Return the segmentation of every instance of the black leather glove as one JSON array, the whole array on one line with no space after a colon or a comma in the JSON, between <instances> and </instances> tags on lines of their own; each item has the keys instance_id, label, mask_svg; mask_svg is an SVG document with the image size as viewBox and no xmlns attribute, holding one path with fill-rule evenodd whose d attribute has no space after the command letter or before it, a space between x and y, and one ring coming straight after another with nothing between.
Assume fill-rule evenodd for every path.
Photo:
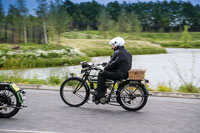
<instances>
[{"instance_id":1,"label":"black leather glove","mask_svg":"<svg viewBox=\"0 0 200 133\"><path fill-rule=\"evenodd\" d=\"M107 64L107 62L103 62L105 63L102 63L102 65L104 68Z\"/></svg>"}]
</instances>

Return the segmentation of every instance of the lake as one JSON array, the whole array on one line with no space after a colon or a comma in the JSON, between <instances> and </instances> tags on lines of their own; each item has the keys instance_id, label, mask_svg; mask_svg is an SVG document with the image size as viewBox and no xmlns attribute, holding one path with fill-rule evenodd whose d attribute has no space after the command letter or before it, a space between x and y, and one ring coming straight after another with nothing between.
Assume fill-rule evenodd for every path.
<instances>
[{"instance_id":1,"label":"lake","mask_svg":"<svg viewBox=\"0 0 200 133\"><path fill-rule=\"evenodd\" d=\"M140 55L133 55L133 59L132 68L137 69L146 69L146 79L150 79L150 87L155 88L156 88L158 84L163 84L167 86L177 87L184 83L185 82L193 82L195 85L200 86L200 49L194 49L172 48L167 48L167 54L162 54ZM2 70L1 69L0 74L18 74L25 78L32 78L36 76L40 79L46 79L51 75L58 75L62 77L67 73L71 73L72 72L78 74L76 75L80 75L81 66L79 65L77 66L66 66L62 67L42 68L27 69L19 70ZM110 57L105 56L107 57L94 57L92 58L92 62L97 63L108 62L110 58Z\"/></svg>"}]
</instances>

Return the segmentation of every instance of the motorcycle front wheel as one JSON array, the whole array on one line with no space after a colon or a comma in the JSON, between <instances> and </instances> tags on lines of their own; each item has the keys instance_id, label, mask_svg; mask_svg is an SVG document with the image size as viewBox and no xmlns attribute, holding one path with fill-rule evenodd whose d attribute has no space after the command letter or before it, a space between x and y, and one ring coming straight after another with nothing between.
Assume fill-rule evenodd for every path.
<instances>
[{"instance_id":1,"label":"motorcycle front wheel","mask_svg":"<svg viewBox=\"0 0 200 133\"><path fill-rule=\"evenodd\" d=\"M10 89L1 89L0 92L0 117L3 118L8 118L13 116L16 115L19 110L20 110L21 104L19 101L17 94L14 90Z\"/></svg>"},{"instance_id":2,"label":"motorcycle front wheel","mask_svg":"<svg viewBox=\"0 0 200 133\"><path fill-rule=\"evenodd\" d=\"M86 102L87 102L87 101L89 97L89 90L86 84L87 83L81 82L83 81L79 78L77 77L73 77L71 78L70 78L63 82L60 89L60 95L63 101L68 105L74 107L78 107L82 105Z\"/></svg>"}]
</instances>

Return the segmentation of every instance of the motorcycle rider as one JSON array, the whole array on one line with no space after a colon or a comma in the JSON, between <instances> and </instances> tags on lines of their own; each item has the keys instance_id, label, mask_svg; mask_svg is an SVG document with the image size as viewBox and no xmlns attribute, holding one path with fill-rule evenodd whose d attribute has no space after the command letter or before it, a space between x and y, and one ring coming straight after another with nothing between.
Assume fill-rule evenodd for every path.
<instances>
[{"instance_id":1,"label":"motorcycle rider","mask_svg":"<svg viewBox=\"0 0 200 133\"><path fill-rule=\"evenodd\" d=\"M132 55L126 50L124 46L125 42L123 38L121 37L115 37L108 43L112 45L112 48L114 52L112 56L111 57L110 61L107 63L103 63L104 69L104 71L100 72L99 72L98 76L98 80L97 87L96 91L91 91L91 95L92 93L96 98L97 100L105 96L107 88L106 89L105 81L106 79L117 80L124 79L128 78L128 71L131 69L132 65Z\"/></svg>"}]
</instances>

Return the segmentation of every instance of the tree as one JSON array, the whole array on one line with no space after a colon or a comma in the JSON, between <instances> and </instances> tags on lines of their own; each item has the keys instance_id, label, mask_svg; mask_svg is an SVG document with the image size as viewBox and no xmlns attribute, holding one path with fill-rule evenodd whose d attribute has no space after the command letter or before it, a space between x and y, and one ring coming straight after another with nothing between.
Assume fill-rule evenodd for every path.
<instances>
[{"instance_id":1,"label":"tree","mask_svg":"<svg viewBox=\"0 0 200 133\"><path fill-rule=\"evenodd\" d=\"M27 36L27 32L26 21L28 13L28 9L27 9L25 4L25 0L17 0L17 8L21 16L23 21L23 25L24 37L24 43L27 43L27 39L28 41Z\"/></svg>"},{"instance_id":2,"label":"tree","mask_svg":"<svg viewBox=\"0 0 200 133\"><path fill-rule=\"evenodd\" d=\"M0 1L0 42L2 42L4 40L3 37L4 21L5 18L3 17L5 17L4 14L3 8L1 2L1 0Z\"/></svg>"},{"instance_id":3,"label":"tree","mask_svg":"<svg viewBox=\"0 0 200 133\"><path fill-rule=\"evenodd\" d=\"M180 47L184 47L189 48L191 47L188 43L190 39L190 36L188 31L189 27L190 26L186 25L184 27L184 31L183 31L181 36L182 44L181 43Z\"/></svg>"},{"instance_id":4,"label":"tree","mask_svg":"<svg viewBox=\"0 0 200 133\"><path fill-rule=\"evenodd\" d=\"M1 0L0 1L0 22L2 22L4 18L4 13L3 8L1 2Z\"/></svg>"},{"instance_id":5,"label":"tree","mask_svg":"<svg viewBox=\"0 0 200 133\"><path fill-rule=\"evenodd\" d=\"M140 22L137 18L137 16L133 13L126 13L125 11L123 12L119 15L117 24L116 25L117 27L116 28L118 32L139 32L140 30Z\"/></svg>"},{"instance_id":6,"label":"tree","mask_svg":"<svg viewBox=\"0 0 200 133\"><path fill-rule=\"evenodd\" d=\"M37 16L30 15L27 19L27 23L28 31L27 29L28 33L28 41L30 42L37 43L41 43L41 31L42 31L40 27L40 25L41 25L39 20Z\"/></svg>"},{"instance_id":7,"label":"tree","mask_svg":"<svg viewBox=\"0 0 200 133\"><path fill-rule=\"evenodd\" d=\"M61 33L66 32L68 28L68 24L70 19L67 13L67 12L64 7L59 0L57 0L53 3L52 1L50 5L49 17L50 31L53 38L54 38L55 33L57 37L57 43L60 43L60 39Z\"/></svg>"},{"instance_id":8,"label":"tree","mask_svg":"<svg viewBox=\"0 0 200 133\"><path fill-rule=\"evenodd\" d=\"M79 16L82 20L78 22L82 25L83 29L87 29L88 26L92 28L93 29L97 29L97 17L101 11L102 6L94 0L91 1L93 2L84 2L80 3L79 7L78 5Z\"/></svg>"},{"instance_id":9,"label":"tree","mask_svg":"<svg viewBox=\"0 0 200 133\"><path fill-rule=\"evenodd\" d=\"M48 11L48 5L47 0L37 0L38 4L38 6L36 12L38 16L42 22L43 31L44 43L44 44L48 44L48 38L47 33L46 22Z\"/></svg>"},{"instance_id":10,"label":"tree","mask_svg":"<svg viewBox=\"0 0 200 133\"><path fill-rule=\"evenodd\" d=\"M109 12L104 9L102 9L101 14L100 12L99 16L97 20L98 24L98 29L101 31L107 31L111 30L112 26L114 22L111 20L111 16L110 16Z\"/></svg>"},{"instance_id":11,"label":"tree","mask_svg":"<svg viewBox=\"0 0 200 133\"><path fill-rule=\"evenodd\" d=\"M76 5L72 2L69 0L65 0L65 3L64 1L63 6L66 10L69 15L72 16L76 13Z\"/></svg>"},{"instance_id":12,"label":"tree","mask_svg":"<svg viewBox=\"0 0 200 133\"><path fill-rule=\"evenodd\" d=\"M101 14L100 12L98 19L97 20L98 24L97 22L98 30L104 34L105 38L106 38L105 30L106 31L108 31L113 30L114 26L114 22L115 21L111 20L111 17L108 11L105 10L107 9L102 9Z\"/></svg>"},{"instance_id":13,"label":"tree","mask_svg":"<svg viewBox=\"0 0 200 133\"><path fill-rule=\"evenodd\" d=\"M118 32L127 32L128 31L127 26L128 28L128 19L125 12L123 12L119 15L118 20L116 27L116 28Z\"/></svg>"},{"instance_id":14,"label":"tree","mask_svg":"<svg viewBox=\"0 0 200 133\"><path fill-rule=\"evenodd\" d=\"M113 20L117 21L118 20L118 16L119 16L121 12L121 8L119 3L117 2L119 1L116 1L108 3L107 8Z\"/></svg>"},{"instance_id":15,"label":"tree","mask_svg":"<svg viewBox=\"0 0 200 133\"><path fill-rule=\"evenodd\" d=\"M22 18L19 11L15 6L11 5L10 5L7 16L6 17L6 36L5 38L8 42L13 43L17 43L21 41L21 24L22 26L21 20Z\"/></svg>"},{"instance_id":16,"label":"tree","mask_svg":"<svg viewBox=\"0 0 200 133\"><path fill-rule=\"evenodd\" d=\"M127 31L130 32L140 32L141 30L141 26L140 28L141 24L141 23L138 19L137 15L133 14L135 13L129 13L131 14L127 15L128 23L127 22L128 27L127 25Z\"/></svg>"}]
</instances>

